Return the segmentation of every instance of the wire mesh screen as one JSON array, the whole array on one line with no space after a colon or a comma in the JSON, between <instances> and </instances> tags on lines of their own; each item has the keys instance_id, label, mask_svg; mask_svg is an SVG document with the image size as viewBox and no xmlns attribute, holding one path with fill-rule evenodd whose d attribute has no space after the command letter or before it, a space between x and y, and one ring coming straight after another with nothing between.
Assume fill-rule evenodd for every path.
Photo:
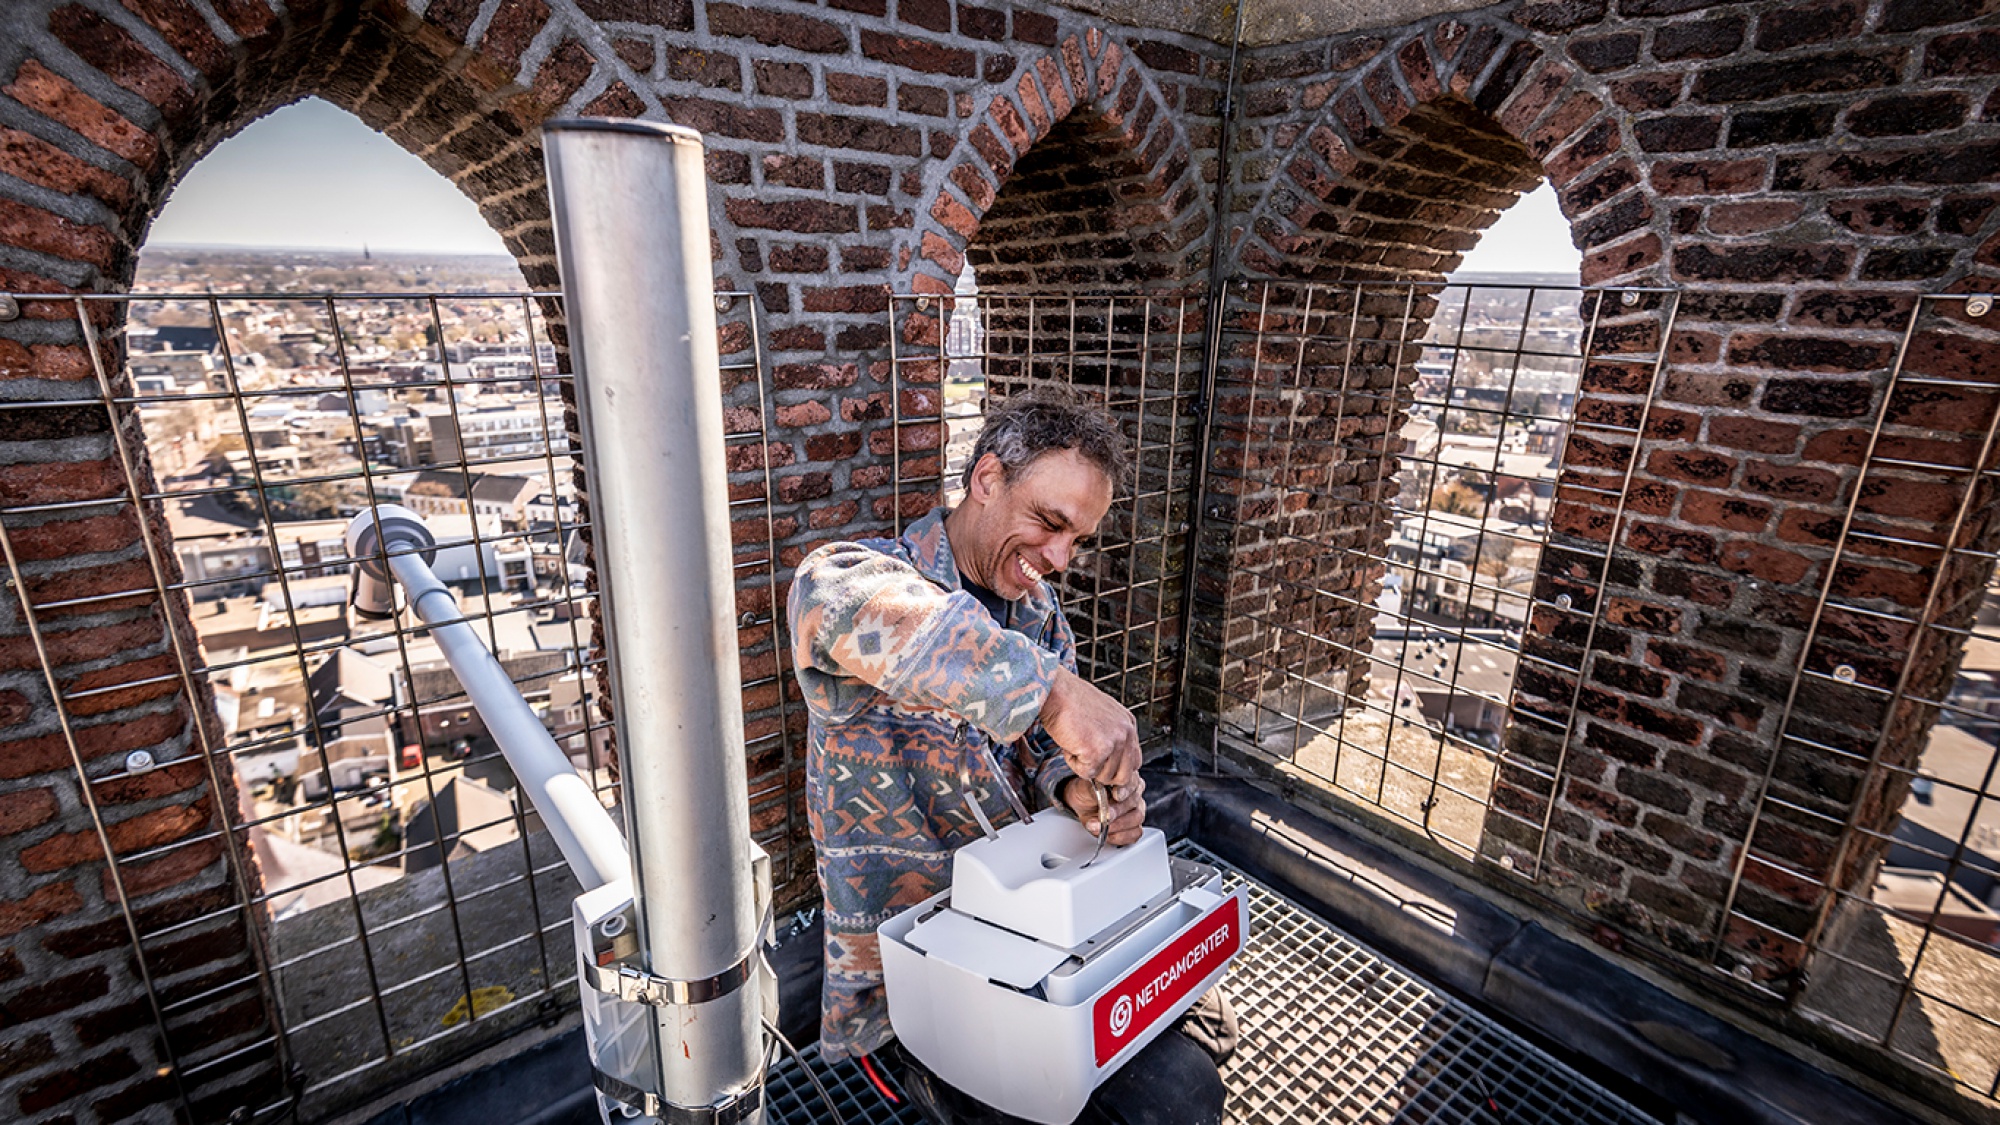
<instances>
[{"instance_id":1,"label":"wire mesh screen","mask_svg":"<svg viewBox=\"0 0 2000 1125\"><path fill-rule=\"evenodd\" d=\"M1179 684L1187 522L1198 459L1198 430L1192 418L1201 369L1200 301L1186 297L983 294L964 289L947 304L939 297L898 297L891 305L899 339L919 341L920 351L899 350L893 362L899 427L922 427L898 441L896 510L903 521L921 514L940 498L955 503L986 408L1035 385L1057 384L1108 410L1131 442L1133 470L1094 536L1079 543L1078 552L1054 584L1077 637L1079 674L1125 703L1139 717L1142 738L1158 743L1172 735ZM942 396L928 400L913 388L936 385L942 378Z\"/></svg>"},{"instance_id":2,"label":"wire mesh screen","mask_svg":"<svg viewBox=\"0 0 2000 1125\"><path fill-rule=\"evenodd\" d=\"M1473 1010L1406 972L1195 844L1181 842L1175 853L1222 867L1228 887L1248 887L1251 911L1250 940L1221 985L1242 1021L1239 1050L1224 1066L1225 1119L1255 1125L1302 1122L1573 1123L1647 1124L1655 1119Z\"/></svg>"},{"instance_id":3,"label":"wire mesh screen","mask_svg":"<svg viewBox=\"0 0 2000 1125\"><path fill-rule=\"evenodd\" d=\"M1226 614L1212 704L1221 736L1253 759L1341 800L1361 803L1467 857L1479 847L1510 717L1565 738L1574 705L1543 673L1570 670L1523 643L1529 632L1590 627L1584 603L1538 579L1544 574L1602 574L1611 536L1553 538L1559 485L1615 509L1621 506L1630 460L1593 456L1587 472L1561 473L1591 443L1613 450L1641 428L1646 396L1628 417L1574 418L1580 380L1590 364L1655 363L1652 354L1611 356L1593 342L1600 304L1595 294L1559 287L1382 285L1318 286L1262 282L1236 287L1224 322L1211 475L1213 546L1239 563L1211 592ZM1513 707L1517 678L1549 701ZM1523 764L1547 787L1555 762Z\"/></svg>"},{"instance_id":4,"label":"wire mesh screen","mask_svg":"<svg viewBox=\"0 0 2000 1125\"><path fill-rule=\"evenodd\" d=\"M275 1058L292 1089L263 1108L320 1117L575 1003L568 907L578 888L426 629L409 616L371 621L350 610L345 523L357 512L392 502L419 512L439 540L434 568L557 743L610 806L618 797L587 570L589 532L572 457L573 395L544 318L561 313L554 294L182 294L65 300L83 326L93 371L74 398L4 406L9 428L67 410L114 417L107 485L80 498L11 504L0 512L0 538L58 726L111 866L108 894L122 914L180 1094L201 1119L203 1092L257 1058ZM781 893L812 869L793 857L796 756L772 616L778 572L764 382L753 308L724 294L738 315L721 317L755 829L774 857ZM143 543L77 577L60 546L137 525ZM76 643L78 626L112 627L121 647L153 645L150 659L105 662ZM160 890L220 861L237 893L163 900ZM233 971L179 969L195 942L240 947ZM138 740L171 746L162 754L105 754L103 745ZM261 991L275 1020L257 1019Z\"/></svg>"},{"instance_id":5,"label":"wire mesh screen","mask_svg":"<svg viewBox=\"0 0 2000 1125\"><path fill-rule=\"evenodd\" d=\"M1993 354L1996 337L1959 296L1931 296L1914 302L1902 347L1869 429L1856 432L1861 464L1842 518L1821 530L1831 549L1816 605L1805 619L1805 655L1790 678L1776 744L1769 750L1719 932L1781 960L1803 946L1812 953L1808 977L1753 978L1841 1033L1888 1050L1990 1098L2000 1096L2000 798L2000 590L1992 571L2000 550L1994 470L2000 401L1978 357Z\"/></svg>"}]
</instances>

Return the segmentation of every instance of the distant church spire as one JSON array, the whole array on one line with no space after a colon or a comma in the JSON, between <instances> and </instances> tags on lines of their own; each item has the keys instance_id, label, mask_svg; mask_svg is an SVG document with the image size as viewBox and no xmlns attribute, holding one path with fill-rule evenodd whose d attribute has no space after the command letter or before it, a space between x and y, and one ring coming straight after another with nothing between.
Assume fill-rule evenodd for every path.
<instances>
[{"instance_id":1,"label":"distant church spire","mask_svg":"<svg viewBox=\"0 0 2000 1125\"><path fill-rule=\"evenodd\" d=\"M372 260L372 255L367 243L364 241L363 254L364 261Z\"/></svg>"}]
</instances>

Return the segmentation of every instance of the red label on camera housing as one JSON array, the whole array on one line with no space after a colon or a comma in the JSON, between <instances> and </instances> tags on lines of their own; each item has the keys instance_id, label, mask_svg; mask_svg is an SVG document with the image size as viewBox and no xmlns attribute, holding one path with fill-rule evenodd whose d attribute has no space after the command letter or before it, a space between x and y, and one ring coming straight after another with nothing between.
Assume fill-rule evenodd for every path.
<instances>
[{"instance_id":1,"label":"red label on camera housing","mask_svg":"<svg viewBox=\"0 0 2000 1125\"><path fill-rule=\"evenodd\" d=\"M1245 920L1241 897L1232 896L1214 908L1168 946L1128 974L1097 999L1092 1013L1096 1064L1100 1067L1149 1029L1191 991L1238 952L1242 945Z\"/></svg>"}]
</instances>

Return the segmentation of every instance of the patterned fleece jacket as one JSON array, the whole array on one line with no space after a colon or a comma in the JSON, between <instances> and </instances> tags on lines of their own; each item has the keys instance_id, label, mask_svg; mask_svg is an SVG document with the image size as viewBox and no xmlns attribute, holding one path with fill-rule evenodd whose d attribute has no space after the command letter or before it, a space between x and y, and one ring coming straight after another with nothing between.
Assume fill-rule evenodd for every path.
<instances>
[{"instance_id":1,"label":"patterned fleece jacket","mask_svg":"<svg viewBox=\"0 0 2000 1125\"><path fill-rule=\"evenodd\" d=\"M834 1059L872 1052L891 1038L875 927L892 915L948 886L952 851L981 833L959 790L963 770L983 811L996 825L1011 817L988 760L996 761L1030 808L1053 807L1060 784L1073 774L1036 720L1059 666L1075 670L1075 638L1046 582L1009 606L1004 629L962 585L944 528L945 509L936 509L909 527L901 538L829 544L808 555L796 573L787 607L794 661L809 712L807 801L824 901L825 947L821 1049Z\"/></svg>"}]
</instances>

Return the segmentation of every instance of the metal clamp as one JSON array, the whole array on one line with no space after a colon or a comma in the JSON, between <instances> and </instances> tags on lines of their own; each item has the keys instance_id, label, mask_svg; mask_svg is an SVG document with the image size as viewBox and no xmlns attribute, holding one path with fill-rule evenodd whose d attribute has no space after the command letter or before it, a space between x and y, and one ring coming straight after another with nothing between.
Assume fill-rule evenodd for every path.
<instances>
[{"instance_id":1,"label":"metal clamp","mask_svg":"<svg viewBox=\"0 0 2000 1125\"><path fill-rule=\"evenodd\" d=\"M592 1085L605 1096L637 1110L642 1114L672 1125L732 1125L750 1119L763 1105L763 1079L710 1105L691 1107L665 1101L656 1094L639 1088L591 1066Z\"/></svg>"},{"instance_id":2,"label":"metal clamp","mask_svg":"<svg viewBox=\"0 0 2000 1125\"><path fill-rule=\"evenodd\" d=\"M759 960L758 948L753 947L751 953L734 965L713 976L697 979L679 979L657 976L630 965L620 964L607 966L583 965L582 970L583 980L596 990L623 1000L657 1007L694 1005L711 1002L732 993L752 979Z\"/></svg>"},{"instance_id":3,"label":"metal clamp","mask_svg":"<svg viewBox=\"0 0 2000 1125\"><path fill-rule=\"evenodd\" d=\"M600 992L622 1000L657 1007L703 1004L725 997L747 984L765 961L763 951L773 938L773 914L768 900L763 905L758 931L749 950L733 965L707 978L679 979L655 975L638 966L637 920L634 905L628 902L622 912L612 914L593 927L592 948L581 966L581 981Z\"/></svg>"}]
</instances>

